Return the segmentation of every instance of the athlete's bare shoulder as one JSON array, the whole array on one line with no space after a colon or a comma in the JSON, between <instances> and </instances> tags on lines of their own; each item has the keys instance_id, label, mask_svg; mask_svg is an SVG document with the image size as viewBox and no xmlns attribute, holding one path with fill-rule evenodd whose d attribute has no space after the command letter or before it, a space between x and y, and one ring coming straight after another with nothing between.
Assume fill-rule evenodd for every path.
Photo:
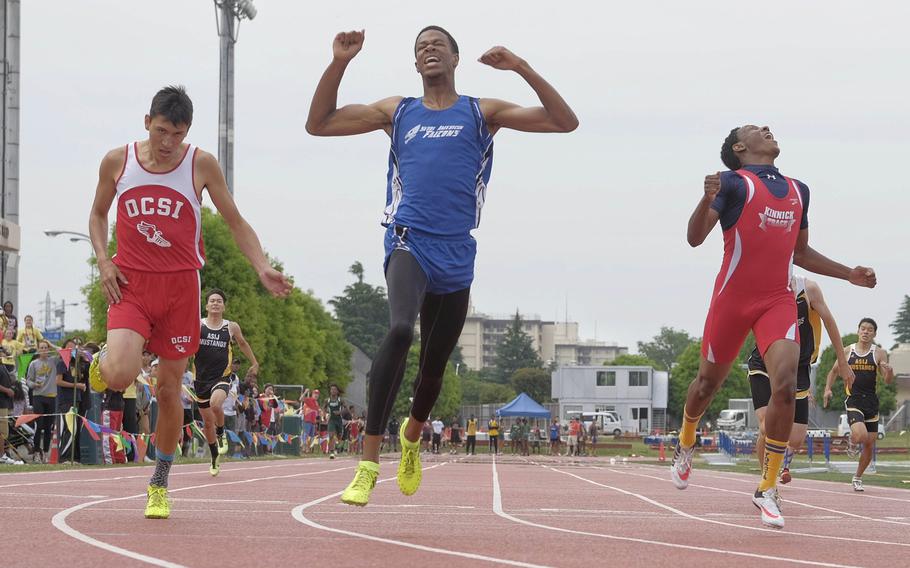
<instances>
[{"instance_id":1,"label":"athlete's bare shoulder","mask_svg":"<svg viewBox=\"0 0 910 568\"><path fill-rule=\"evenodd\" d=\"M195 184L198 190L209 185L214 180L212 176L221 174L221 169L216 157L209 152L197 147L194 156L191 157L194 161L193 165Z\"/></svg>"},{"instance_id":2,"label":"athlete's bare shoulder","mask_svg":"<svg viewBox=\"0 0 910 568\"><path fill-rule=\"evenodd\" d=\"M100 169L100 177L109 178L115 181L119 177L125 166L127 153L131 145L122 145L107 152L102 159Z\"/></svg>"}]
</instances>

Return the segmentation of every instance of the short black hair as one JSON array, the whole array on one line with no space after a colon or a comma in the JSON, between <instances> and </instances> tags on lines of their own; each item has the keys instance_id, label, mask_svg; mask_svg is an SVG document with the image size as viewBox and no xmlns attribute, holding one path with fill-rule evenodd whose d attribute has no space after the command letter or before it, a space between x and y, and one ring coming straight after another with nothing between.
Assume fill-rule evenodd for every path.
<instances>
[{"instance_id":1,"label":"short black hair","mask_svg":"<svg viewBox=\"0 0 910 568\"><path fill-rule=\"evenodd\" d=\"M162 116L176 126L182 124L189 126L192 124L193 114L193 104L182 85L170 85L159 90L153 98L149 112L150 117Z\"/></svg>"},{"instance_id":2,"label":"short black hair","mask_svg":"<svg viewBox=\"0 0 910 568\"><path fill-rule=\"evenodd\" d=\"M226 305L227 301L226 294L220 289L216 288L211 288L207 293L205 297L207 303L211 295L219 295L222 299Z\"/></svg>"},{"instance_id":3,"label":"short black hair","mask_svg":"<svg viewBox=\"0 0 910 568\"><path fill-rule=\"evenodd\" d=\"M433 30L438 31L444 34L448 39L454 53L459 55L459 50L458 45L455 39L448 31L443 28L439 26L434 25L430 25L423 28L417 35L415 39L414 49L415 55L417 51L417 40L424 32Z\"/></svg>"},{"instance_id":4,"label":"short black hair","mask_svg":"<svg viewBox=\"0 0 910 568\"><path fill-rule=\"evenodd\" d=\"M876 333L877 331L877 324L874 319L867 317L865 317L860 320L858 327L862 326L863 323L869 323L873 328Z\"/></svg>"},{"instance_id":5,"label":"short black hair","mask_svg":"<svg viewBox=\"0 0 910 568\"><path fill-rule=\"evenodd\" d=\"M742 165L742 162L733 150L733 145L739 142L738 131L740 127L737 127L732 129L722 144L720 156L723 163L731 170L735 171L741 169Z\"/></svg>"},{"instance_id":6,"label":"short black hair","mask_svg":"<svg viewBox=\"0 0 910 568\"><path fill-rule=\"evenodd\" d=\"M13 306L14 308L14 303L8 300L3 303L3 307L5 307L8 303L12 309Z\"/></svg>"}]
</instances>

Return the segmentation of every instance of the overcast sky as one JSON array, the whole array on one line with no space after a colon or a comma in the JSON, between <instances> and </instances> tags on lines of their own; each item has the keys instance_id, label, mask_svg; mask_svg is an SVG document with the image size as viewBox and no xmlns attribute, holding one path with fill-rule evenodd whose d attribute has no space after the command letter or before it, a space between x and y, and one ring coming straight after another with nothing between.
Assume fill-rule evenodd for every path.
<instances>
[{"instance_id":1,"label":"overcast sky","mask_svg":"<svg viewBox=\"0 0 910 568\"><path fill-rule=\"evenodd\" d=\"M331 41L337 31L366 28L366 43L343 80L338 103L369 102L391 95L420 95L421 83L414 69L412 47L417 30L430 23L447 27L459 42L462 56L456 77L458 92L536 105L534 93L517 75L480 65L475 58L497 43L518 53L556 87L577 113L581 126L571 134L527 134L502 130L496 137L493 172L481 227L474 233L479 243L473 299L476 310L489 313L525 312L580 322L582 335L631 347L668 325L700 335L723 248L719 226L702 246L692 250L685 242L686 221L701 194L703 175L723 168L718 157L721 142L732 127L747 123L770 125L783 151L777 163L784 173L807 183L811 190L810 244L847 265L863 264L875 267L880 285L871 291L827 278L818 279L845 334L865 315L879 320L879 341L890 348L893 335L888 327L909 289L910 183L902 171L910 155L910 35L910 3L769 0L758 5L724 1L578 2L304 2L256 0L258 18L242 23L236 51L236 200L269 252L281 260L299 285L325 302L352 280L346 269L355 259L363 262L369 282L382 284L382 214L389 142L385 133L330 139L307 136L303 126L315 84L331 57ZM211 0L100 1L23 1L21 60L21 223L23 230L18 314L35 313L48 290L54 300L82 301L79 288L89 277L89 244L44 237L46 229L86 230L100 159L108 149L145 137L142 119L157 88L173 83L185 84L196 106L190 141L217 155L218 40ZM85 305L68 311L67 328L87 326Z\"/></svg>"}]
</instances>

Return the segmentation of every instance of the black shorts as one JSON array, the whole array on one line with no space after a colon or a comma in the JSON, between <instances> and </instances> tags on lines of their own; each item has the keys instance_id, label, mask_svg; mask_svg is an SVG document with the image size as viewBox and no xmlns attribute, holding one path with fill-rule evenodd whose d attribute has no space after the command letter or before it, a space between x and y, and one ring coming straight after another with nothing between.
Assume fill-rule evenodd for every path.
<instances>
[{"instance_id":1,"label":"black shorts","mask_svg":"<svg viewBox=\"0 0 910 568\"><path fill-rule=\"evenodd\" d=\"M450 442L453 444L458 444L461 442L460 435L458 432L453 431L451 437Z\"/></svg>"},{"instance_id":2,"label":"black shorts","mask_svg":"<svg viewBox=\"0 0 910 568\"><path fill-rule=\"evenodd\" d=\"M203 409L210 408L210 400L212 393L216 390L221 390L227 395L230 390L230 382L228 377L223 377L212 380L194 380L193 387L196 393L198 407Z\"/></svg>"},{"instance_id":3,"label":"black shorts","mask_svg":"<svg viewBox=\"0 0 910 568\"><path fill-rule=\"evenodd\" d=\"M327 425L327 431L329 435L335 434L336 435L341 435L344 431L343 423L340 419L338 420L330 420Z\"/></svg>"},{"instance_id":4,"label":"black shorts","mask_svg":"<svg viewBox=\"0 0 910 568\"><path fill-rule=\"evenodd\" d=\"M751 391L755 410L767 407L771 396L770 381L767 375L756 371L751 371L749 377ZM794 423L808 425L809 404L808 394L799 398L801 392L798 390L795 408ZM800 374L805 368L805 372L808 373L808 367L800 367Z\"/></svg>"},{"instance_id":5,"label":"black shorts","mask_svg":"<svg viewBox=\"0 0 910 568\"><path fill-rule=\"evenodd\" d=\"M765 371L754 367L750 360L749 371L749 379L753 402L755 410L768 406L771 394L770 379ZM808 397L808 391L810 387L810 368L807 366L799 366L797 373L797 399Z\"/></svg>"},{"instance_id":6,"label":"black shorts","mask_svg":"<svg viewBox=\"0 0 910 568\"><path fill-rule=\"evenodd\" d=\"M877 395L851 394L845 401L845 405L848 418L848 422L851 426L855 423L860 422L864 422L868 432L878 432L879 408L879 399Z\"/></svg>"}]
</instances>

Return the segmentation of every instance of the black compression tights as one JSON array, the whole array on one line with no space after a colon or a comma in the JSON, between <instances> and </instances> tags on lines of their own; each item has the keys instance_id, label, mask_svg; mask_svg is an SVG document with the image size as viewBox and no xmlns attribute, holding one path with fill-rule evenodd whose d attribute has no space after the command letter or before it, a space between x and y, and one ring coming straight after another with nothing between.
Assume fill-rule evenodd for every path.
<instances>
[{"instance_id":1,"label":"black compression tights","mask_svg":"<svg viewBox=\"0 0 910 568\"><path fill-rule=\"evenodd\" d=\"M426 421L439 395L446 365L462 331L469 303L469 288L442 295L426 293L427 279L422 269L410 253L398 250L392 253L386 271L390 312L390 328L374 359L370 373L366 435L380 435L385 431L406 367L408 352L413 340L415 322L419 312L421 344L420 363L415 383L411 415L420 422Z\"/></svg>"}]
</instances>

